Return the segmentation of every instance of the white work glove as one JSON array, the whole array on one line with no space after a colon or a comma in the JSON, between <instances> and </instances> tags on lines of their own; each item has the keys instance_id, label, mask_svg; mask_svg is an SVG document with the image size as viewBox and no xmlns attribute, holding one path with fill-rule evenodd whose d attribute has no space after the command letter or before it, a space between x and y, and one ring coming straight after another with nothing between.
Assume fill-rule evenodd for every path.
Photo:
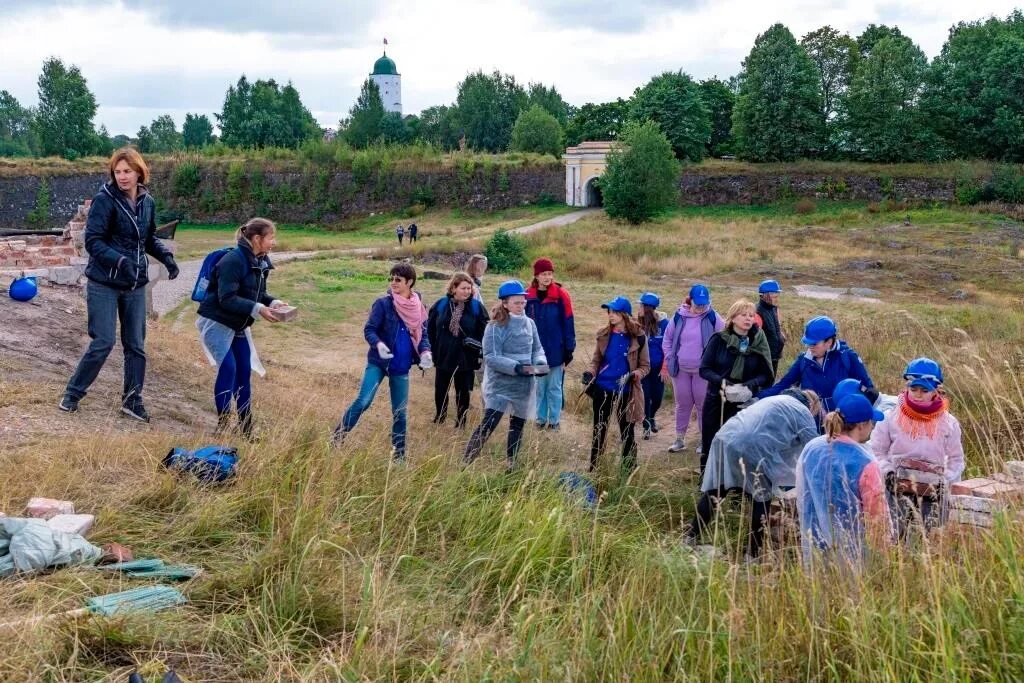
<instances>
[{"instance_id":1,"label":"white work glove","mask_svg":"<svg viewBox=\"0 0 1024 683\"><path fill-rule=\"evenodd\" d=\"M731 403L744 403L752 398L753 395L751 390L743 384L734 384L728 385L724 389L726 400Z\"/></svg>"},{"instance_id":2,"label":"white work glove","mask_svg":"<svg viewBox=\"0 0 1024 683\"><path fill-rule=\"evenodd\" d=\"M425 352L420 356L420 360L419 365L422 370L426 370L432 368L433 366L432 356L431 352Z\"/></svg>"},{"instance_id":3,"label":"white work glove","mask_svg":"<svg viewBox=\"0 0 1024 683\"><path fill-rule=\"evenodd\" d=\"M381 341L377 343L376 347L380 357L385 360L394 358L390 350L385 343Z\"/></svg>"}]
</instances>

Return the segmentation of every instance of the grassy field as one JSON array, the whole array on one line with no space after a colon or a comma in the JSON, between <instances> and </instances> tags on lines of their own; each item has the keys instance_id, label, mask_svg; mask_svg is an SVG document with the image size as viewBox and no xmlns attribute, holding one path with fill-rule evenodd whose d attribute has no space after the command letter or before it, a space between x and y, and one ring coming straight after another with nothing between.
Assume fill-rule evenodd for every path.
<instances>
[{"instance_id":1,"label":"grassy field","mask_svg":"<svg viewBox=\"0 0 1024 683\"><path fill-rule=\"evenodd\" d=\"M361 330L369 304L383 289L389 262L342 255L280 265L271 290L303 310L298 322L254 329L269 376L253 383L262 440L242 447L241 478L228 489L206 490L175 481L156 467L169 446L210 443L212 371L201 358L188 305L149 329L150 372L170 379L183 402L206 410L190 436L169 432L156 413L149 429L129 431L116 422L75 439L29 436L0 455L0 509L16 512L29 494L65 496L99 515L93 540L127 542L141 555L200 564L207 573L183 588L191 604L156 616L50 623L0 636L0 680L96 680L139 664L152 678L171 665L190 680L892 680L1018 680L1024 677L1024 525L1004 517L992 532L948 528L927 543L878 556L861 576L804 572L790 548L760 566L739 563L743 511L729 509L715 535L724 559L700 559L679 546L680 529L693 512L696 454L668 455L665 440L641 443L641 468L627 483L617 480L613 443L595 480L603 493L597 512L586 512L554 488L558 471L585 469L590 406L577 400L580 373L609 296L655 290L671 311L694 280L708 282L719 311L770 275L783 281L782 322L792 340L812 314L832 314L883 390L895 392L906 360L927 353L944 362L953 411L964 425L969 476L991 471L1003 460L1024 457L1020 297L1020 224L1000 217L938 208L884 213L851 203L799 214L789 207L681 211L640 227L626 227L599 216L527 238L530 256L550 255L574 297L580 351L566 378L568 412L561 433L527 431L522 473L504 475L502 428L472 469L458 464L468 433L432 424L432 375L412 374L409 466L388 467L388 397L381 395L341 451L328 452L325 438L356 390L366 358ZM130 587L86 568L0 583L0 620L78 607L84 596ZM791 294L795 284L872 287L882 303L817 301ZM15 377L4 389L36 397L22 409L66 420L53 409L59 385L20 387ZM423 280L418 285L428 303L441 294L444 282ZM483 287L490 298L505 275L491 273ZM71 419L90 420L95 399ZM670 425L671 400L660 419Z\"/></svg>"}]
</instances>

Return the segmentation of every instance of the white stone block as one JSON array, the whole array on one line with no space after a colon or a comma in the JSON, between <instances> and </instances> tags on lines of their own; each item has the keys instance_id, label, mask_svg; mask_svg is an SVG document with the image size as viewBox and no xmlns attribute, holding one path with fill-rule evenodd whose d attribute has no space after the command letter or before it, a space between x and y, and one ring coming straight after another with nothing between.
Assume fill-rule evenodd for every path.
<instances>
[{"instance_id":1,"label":"white stone block","mask_svg":"<svg viewBox=\"0 0 1024 683\"><path fill-rule=\"evenodd\" d=\"M58 514L45 521L51 529L65 533L73 533L85 536L92 527L94 523L95 519L94 515L88 514Z\"/></svg>"}]
</instances>

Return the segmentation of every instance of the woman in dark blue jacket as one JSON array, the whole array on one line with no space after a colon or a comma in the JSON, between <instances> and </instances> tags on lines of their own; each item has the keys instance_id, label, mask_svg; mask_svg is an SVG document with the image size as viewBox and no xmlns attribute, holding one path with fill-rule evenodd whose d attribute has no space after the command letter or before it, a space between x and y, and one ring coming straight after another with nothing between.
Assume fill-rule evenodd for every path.
<instances>
[{"instance_id":1,"label":"woman in dark blue jacket","mask_svg":"<svg viewBox=\"0 0 1024 683\"><path fill-rule=\"evenodd\" d=\"M368 360L359 393L334 430L331 442L331 447L339 447L365 411L369 408L381 383L388 378L392 413L391 443L393 459L397 462L404 462L406 450L407 413L409 390L409 372L416 363L424 370L434 367L427 330L428 314L418 293L413 290L417 276L414 266L400 262L391 268L389 278L389 292L375 300L364 328L364 337L369 345Z\"/></svg>"},{"instance_id":2,"label":"woman in dark blue jacket","mask_svg":"<svg viewBox=\"0 0 1024 683\"><path fill-rule=\"evenodd\" d=\"M644 392L645 410L645 417L643 425L643 440L650 440L652 432L657 434L656 413L660 409L664 396L664 379L663 374L664 360L663 341L668 322L667 315L656 308L660 305L660 299L654 292L645 292L639 299L639 309L637 320L648 340L650 363L650 371L643 379L641 383Z\"/></svg>"},{"instance_id":3,"label":"woman in dark blue jacket","mask_svg":"<svg viewBox=\"0 0 1024 683\"><path fill-rule=\"evenodd\" d=\"M92 200L85 233L85 246L90 258L84 275L88 278L87 293L88 333L92 340L67 385L59 409L73 413L102 368L114 344L117 322L121 324L121 337L124 354L124 376L121 404L122 415L145 422L150 420L142 399L146 364L144 348L146 317L145 286L148 282L148 255L152 255L166 267L171 281L178 276L179 270L171 253L155 236L155 202L145 186L149 179L149 168L135 148L125 147L114 152L109 163L110 179Z\"/></svg>"},{"instance_id":4,"label":"woman in dark blue jacket","mask_svg":"<svg viewBox=\"0 0 1024 683\"><path fill-rule=\"evenodd\" d=\"M218 369L214 391L214 397L219 429L224 430L229 423L232 399L236 406L239 430L248 438L252 438L251 387L251 374L254 370L262 376L266 373L259 361L249 328L258 316L272 323L280 321L274 311L285 304L267 293L267 279L273 267L268 255L276 244L276 226L272 221L262 218L252 218L236 232L237 246L224 254L213 269L206 297L199 307L196 324L206 356Z\"/></svg>"},{"instance_id":5,"label":"woman in dark blue jacket","mask_svg":"<svg viewBox=\"0 0 1024 683\"><path fill-rule=\"evenodd\" d=\"M554 265L550 259L540 258L533 263L534 278L527 292L526 315L534 321L551 371L537 381L537 424L539 428L559 429L560 416L563 405L563 391L564 369L572 360L576 345L573 308L568 291L559 283L555 282Z\"/></svg>"}]
</instances>

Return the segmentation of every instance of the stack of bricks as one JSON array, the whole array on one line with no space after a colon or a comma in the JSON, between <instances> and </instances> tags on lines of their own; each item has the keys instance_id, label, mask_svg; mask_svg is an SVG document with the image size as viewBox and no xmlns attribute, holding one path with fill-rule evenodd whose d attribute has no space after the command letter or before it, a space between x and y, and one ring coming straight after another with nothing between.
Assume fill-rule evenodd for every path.
<instances>
[{"instance_id":1,"label":"stack of bricks","mask_svg":"<svg viewBox=\"0 0 1024 683\"><path fill-rule=\"evenodd\" d=\"M88 260L85 256L84 243L84 233L89 201L80 207L74 218L69 222L62 235L21 235L9 237L0 237L0 276L10 279L21 276L33 276L46 279L55 284L74 285L79 283Z\"/></svg>"},{"instance_id":2,"label":"stack of bricks","mask_svg":"<svg viewBox=\"0 0 1024 683\"><path fill-rule=\"evenodd\" d=\"M1024 503L1024 461L1009 461L1004 464L1004 472L997 472L987 477L975 478L955 483L950 486L949 508L949 521L986 528L994 526L993 515Z\"/></svg>"}]
</instances>

